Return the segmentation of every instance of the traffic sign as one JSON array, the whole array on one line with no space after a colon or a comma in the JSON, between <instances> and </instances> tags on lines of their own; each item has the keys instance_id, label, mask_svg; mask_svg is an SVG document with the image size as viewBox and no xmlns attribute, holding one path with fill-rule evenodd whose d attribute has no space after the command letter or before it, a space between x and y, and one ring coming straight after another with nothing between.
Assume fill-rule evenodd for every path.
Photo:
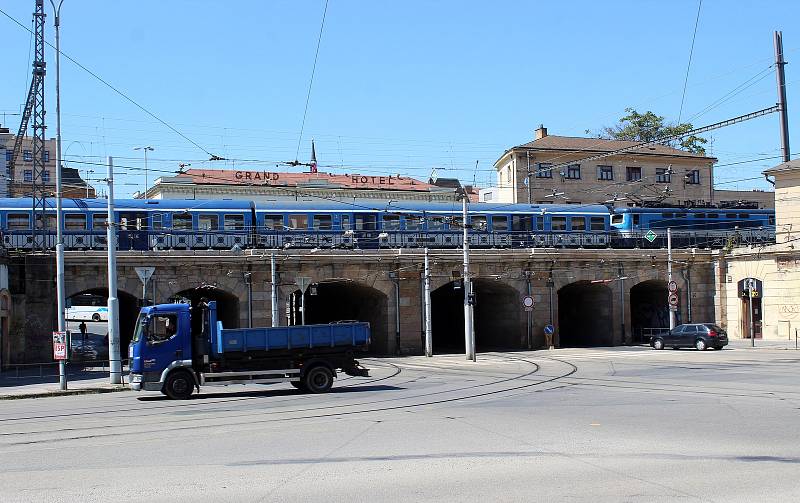
<instances>
[{"instance_id":1,"label":"traffic sign","mask_svg":"<svg viewBox=\"0 0 800 503\"><path fill-rule=\"evenodd\" d=\"M544 330L545 335L553 335L554 331L554 326L550 324L546 324L548 325L545 325Z\"/></svg>"},{"instance_id":2,"label":"traffic sign","mask_svg":"<svg viewBox=\"0 0 800 503\"><path fill-rule=\"evenodd\" d=\"M670 281L668 285L668 288L670 293L674 293L677 292L678 286L677 288L677 283L674 281Z\"/></svg>"},{"instance_id":3,"label":"traffic sign","mask_svg":"<svg viewBox=\"0 0 800 503\"><path fill-rule=\"evenodd\" d=\"M295 277L295 282L296 284L300 289L303 294L305 293L307 288L310 286L311 282L311 278L309 277L297 276L299 277Z\"/></svg>"},{"instance_id":4,"label":"traffic sign","mask_svg":"<svg viewBox=\"0 0 800 503\"><path fill-rule=\"evenodd\" d=\"M146 286L147 282L154 273L155 267L149 266L151 267L135 267L135 270L141 282Z\"/></svg>"},{"instance_id":5,"label":"traffic sign","mask_svg":"<svg viewBox=\"0 0 800 503\"><path fill-rule=\"evenodd\" d=\"M534 300L531 296L527 295L529 296L524 296L522 299L522 304L526 312L527 311L532 311L534 306Z\"/></svg>"},{"instance_id":6,"label":"traffic sign","mask_svg":"<svg viewBox=\"0 0 800 503\"><path fill-rule=\"evenodd\" d=\"M669 295L668 299L669 305L673 306L677 306L679 302L678 295L674 293Z\"/></svg>"},{"instance_id":7,"label":"traffic sign","mask_svg":"<svg viewBox=\"0 0 800 503\"><path fill-rule=\"evenodd\" d=\"M649 241L651 243L653 243L657 237L657 234L651 229L644 235L645 239Z\"/></svg>"},{"instance_id":8,"label":"traffic sign","mask_svg":"<svg viewBox=\"0 0 800 503\"><path fill-rule=\"evenodd\" d=\"M53 356L54 360L67 360L67 332L54 331L52 334L53 340Z\"/></svg>"}]
</instances>

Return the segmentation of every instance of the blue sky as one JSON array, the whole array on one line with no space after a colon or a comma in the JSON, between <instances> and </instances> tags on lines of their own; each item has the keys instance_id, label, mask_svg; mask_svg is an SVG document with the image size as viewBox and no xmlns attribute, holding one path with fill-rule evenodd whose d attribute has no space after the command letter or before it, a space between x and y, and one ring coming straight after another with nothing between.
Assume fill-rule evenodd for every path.
<instances>
[{"instance_id":1,"label":"blue sky","mask_svg":"<svg viewBox=\"0 0 800 503\"><path fill-rule=\"evenodd\" d=\"M506 148L531 140L535 127L542 122L551 134L579 136L615 122L629 105L677 120L698 1L693 0L617 2L405 1L399 2L330 0L299 158L308 160L311 137L315 138L321 170L339 173L398 174L426 179L432 171L486 187L495 180L492 164ZM119 165L140 168L143 163L134 146L153 145L149 159L150 177L177 169L180 161L199 167L298 170L276 164L294 159L325 0L219 2L207 0L63 0L61 49L211 152L235 161L208 163L208 155L145 114L68 61L62 59L62 107L64 146L68 165L84 169L112 154ZM800 73L800 1L703 1L683 115L698 127L773 105L776 101L772 30L783 30L793 152L800 152L798 84ZM714 132L712 152L720 161L716 174L720 188L769 188L764 181L724 183L755 176L779 159L724 165L780 155L778 118L775 114ZM0 122L16 130L30 72L31 35L0 15L3 61L0 83ZM0 8L29 27L34 0L0 0ZM125 197L143 186L142 170L122 168L117 194ZM54 54L48 49L48 134L55 136ZM702 111L750 78L749 87L708 111ZM47 39L53 41L52 15L47 16Z\"/></svg>"}]
</instances>

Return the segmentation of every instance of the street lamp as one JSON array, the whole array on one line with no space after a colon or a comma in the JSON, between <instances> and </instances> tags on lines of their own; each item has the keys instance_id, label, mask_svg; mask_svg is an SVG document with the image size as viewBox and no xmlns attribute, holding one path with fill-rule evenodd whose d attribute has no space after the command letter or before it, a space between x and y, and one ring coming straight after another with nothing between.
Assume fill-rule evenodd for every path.
<instances>
[{"instance_id":1,"label":"street lamp","mask_svg":"<svg viewBox=\"0 0 800 503\"><path fill-rule=\"evenodd\" d=\"M144 154L144 162L145 184L145 189L143 195L144 199L147 199L148 178L147 157L147 151L154 151L154 148L151 146L144 146L142 147L135 147L134 150L143 150Z\"/></svg>"}]
</instances>

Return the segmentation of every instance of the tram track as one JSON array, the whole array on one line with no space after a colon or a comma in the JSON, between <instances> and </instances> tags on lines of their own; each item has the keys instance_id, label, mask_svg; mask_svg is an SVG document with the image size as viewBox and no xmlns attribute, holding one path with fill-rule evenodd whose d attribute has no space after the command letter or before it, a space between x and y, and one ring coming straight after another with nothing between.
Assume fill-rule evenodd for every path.
<instances>
[{"instance_id":1,"label":"tram track","mask_svg":"<svg viewBox=\"0 0 800 503\"><path fill-rule=\"evenodd\" d=\"M228 418L185 418L157 423L162 428L130 431L119 431L119 425L96 425L89 428L77 428L69 430L77 434L63 435L65 430L59 429L60 437L43 439L35 438L17 442L18 437L26 435L39 435L53 432L20 431L11 433L5 437L13 441L1 443L2 448L94 438L170 433L220 427L244 427L268 423L295 420L348 416L396 410L403 410L486 397L547 384L569 376L577 372L577 366L566 361L547 357L542 358L568 366L567 371L545 379L497 389L451 397L443 397L425 400L435 395L456 394L471 389L507 383L527 378L539 371L540 365L526 358L509 357L534 367L531 371L508 378L466 387L443 390L406 397L399 397L387 400L360 402L344 404L328 404L317 407L277 411L260 411L236 416L236 420L232 421ZM105 427L112 431L107 432L84 434L86 430L103 430ZM398 400L409 400L413 403L401 404L389 404ZM163 428L164 424L180 423L184 425ZM380 402L386 403L382 406L374 406ZM203 420L206 424L197 424ZM265 414L271 417L264 418Z\"/></svg>"}]
</instances>

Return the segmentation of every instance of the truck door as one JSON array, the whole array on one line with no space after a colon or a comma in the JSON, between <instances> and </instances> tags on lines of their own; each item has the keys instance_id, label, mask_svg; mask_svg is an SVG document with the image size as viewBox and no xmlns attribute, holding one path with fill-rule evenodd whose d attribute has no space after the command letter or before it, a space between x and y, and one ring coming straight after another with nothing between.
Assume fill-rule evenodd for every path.
<instances>
[{"instance_id":1,"label":"truck door","mask_svg":"<svg viewBox=\"0 0 800 503\"><path fill-rule=\"evenodd\" d=\"M147 350L143 363L144 372L160 372L176 361L191 360L191 342L189 322L188 317L181 316L177 313L155 312L150 318L147 326L146 337Z\"/></svg>"}]
</instances>

